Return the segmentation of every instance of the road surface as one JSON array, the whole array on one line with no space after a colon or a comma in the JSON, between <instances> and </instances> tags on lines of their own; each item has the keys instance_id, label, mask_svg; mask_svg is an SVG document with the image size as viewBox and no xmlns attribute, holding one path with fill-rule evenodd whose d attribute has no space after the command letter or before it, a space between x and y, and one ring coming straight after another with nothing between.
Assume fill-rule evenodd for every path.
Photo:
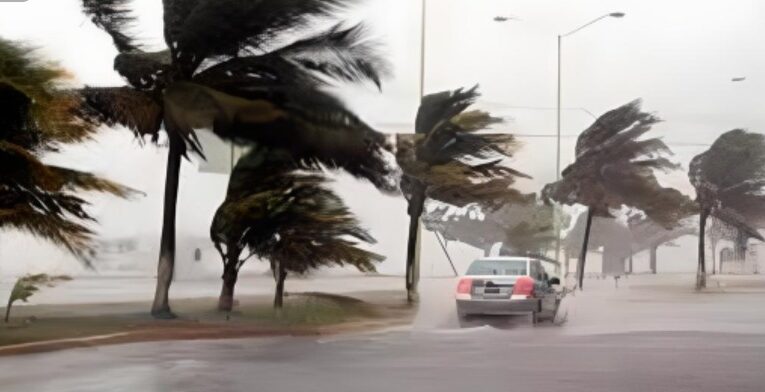
<instances>
[{"instance_id":1,"label":"road surface","mask_svg":"<svg viewBox=\"0 0 765 392\"><path fill-rule=\"evenodd\" d=\"M403 331L326 340L299 338L205 342L168 342L70 350L55 353L0 359L0 383L3 392L127 392L210 391L371 392L414 391L418 392L477 391L639 391L706 392L761 391L765 380L762 360L765 356L765 337L757 335L731 335L708 333L642 333L582 336L561 336L549 331L503 330L480 327L470 330L421 332Z\"/></svg>"},{"instance_id":2,"label":"road surface","mask_svg":"<svg viewBox=\"0 0 765 392\"><path fill-rule=\"evenodd\" d=\"M765 389L765 320L761 282L726 283L716 292L698 294L672 279L651 277L621 282L618 291L609 280L589 283L590 290L567 300L568 321L560 327L548 324L533 329L524 317L515 318L500 329L486 326L467 329L452 328L453 312L450 281L424 282L422 310L413 326L374 333L317 338L284 338L214 341L149 343L79 349L50 353L0 358L0 390L4 392L135 392L287 391L291 392L498 391L635 391L708 392L761 391Z\"/></svg>"}]
</instances>

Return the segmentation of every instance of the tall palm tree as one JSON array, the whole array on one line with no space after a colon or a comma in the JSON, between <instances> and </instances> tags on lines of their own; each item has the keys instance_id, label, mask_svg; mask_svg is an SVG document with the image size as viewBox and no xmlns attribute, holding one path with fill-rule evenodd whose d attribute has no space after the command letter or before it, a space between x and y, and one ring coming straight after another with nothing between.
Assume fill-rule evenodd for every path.
<instances>
[{"instance_id":1,"label":"tall palm tree","mask_svg":"<svg viewBox=\"0 0 765 392\"><path fill-rule=\"evenodd\" d=\"M477 86L467 90L461 89L433 94L424 97L419 108L415 125L415 134L398 135L397 160L403 171L401 187L408 202L408 212L410 220L407 250L406 285L409 301L416 301L419 266L415 264L419 220L423 212L426 198L461 207L474 203L488 209L495 209L510 203L529 200L527 196L512 188L517 178L527 176L502 164L505 159L512 156L518 146L512 135L486 135L478 132L502 121L483 111L466 111L479 96Z\"/></svg>"},{"instance_id":2,"label":"tall palm tree","mask_svg":"<svg viewBox=\"0 0 765 392\"><path fill-rule=\"evenodd\" d=\"M202 155L202 148L193 130L207 129L224 139L240 144L260 144L289 150L295 159L307 165L341 168L355 176L366 178L382 189L393 190L396 183L387 175L390 169L382 155L387 140L368 126L323 88L330 79L350 82L371 81L379 87L386 68L385 63L377 54L374 43L365 39L365 28L360 25L345 28L337 25L319 33L290 42L293 33L307 30L321 18L328 19L337 11L356 1L350 0L163 0L166 50L152 53L143 52L125 30L132 23L127 0L83 0L85 12L112 37L120 53L115 60L115 69L129 82L127 87L84 89L83 94L93 117L106 123L127 125L140 135L150 135L155 139L163 127L169 140L163 225L157 284L152 314L161 318L173 317L168 299L175 259L175 216L181 158L190 150Z\"/></svg>"},{"instance_id":3,"label":"tall palm tree","mask_svg":"<svg viewBox=\"0 0 765 392\"><path fill-rule=\"evenodd\" d=\"M46 164L40 159L45 153L58 151L62 145L87 141L96 131L95 125L79 118L79 105L77 97L61 89L67 75L62 69L38 59L27 46L0 39L0 141L0 163L4 171L0 178L0 227L22 230L64 248L89 266L94 233L88 224L95 221L86 208L89 203L78 195L83 192L102 192L124 197L133 193L130 189L89 173Z\"/></svg>"},{"instance_id":4,"label":"tall palm tree","mask_svg":"<svg viewBox=\"0 0 765 392\"><path fill-rule=\"evenodd\" d=\"M721 135L709 149L692 160L689 170L689 178L697 193L696 202L700 211L699 228L698 266L696 285L697 289L706 288L705 243L707 220L711 216L740 232L746 238L755 238L762 241L763 237L757 231L765 222L765 135L737 129Z\"/></svg>"},{"instance_id":5,"label":"tall palm tree","mask_svg":"<svg viewBox=\"0 0 765 392\"><path fill-rule=\"evenodd\" d=\"M376 270L373 263L383 261L383 257L357 247L356 241L371 243L376 242L366 231L359 227L359 222L335 193L325 187L326 179L320 174L302 171L287 151L269 151L264 148L255 148L239 160L232 174L226 199L216 212L211 228L211 237L222 258L224 266L223 285L219 302L219 310L230 311L233 306L233 293L240 269L247 260L254 256L269 261L277 284L274 305L277 309L283 306L284 283L288 274L303 274L312 269L327 265L351 265L363 272Z\"/></svg>"},{"instance_id":6,"label":"tall palm tree","mask_svg":"<svg viewBox=\"0 0 765 392\"><path fill-rule=\"evenodd\" d=\"M579 204L587 207L585 229L578 264L578 287L582 290L590 230L594 216L612 217L611 211L626 206L642 211L650 218L666 228L671 228L693 208L688 198L677 190L661 186L655 175L654 170L673 170L679 167L665 157L672 153L660 138L641 139L659 120L656 116L641 111L641 100L636 100L605 114L579 136L576 147L576 161L564 170L560 181L547 185L542 192L546 199L569 205Z\"/></svg>"}]
</instances>

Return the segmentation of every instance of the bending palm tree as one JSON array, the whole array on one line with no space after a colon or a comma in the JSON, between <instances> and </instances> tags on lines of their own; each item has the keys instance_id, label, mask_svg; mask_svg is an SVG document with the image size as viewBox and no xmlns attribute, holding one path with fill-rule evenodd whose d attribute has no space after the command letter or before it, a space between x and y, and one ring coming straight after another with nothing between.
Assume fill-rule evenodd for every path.
<instances>
[{"instance_id":1,"label":"bending palm tree","mask_svg":"<svg viewBox=\"0 0 765 392\"><path fill-rule=\"evenodd\" d=\"M360 228L358 222L339 197L323 185L327 181L320 175L296 171L300 167L293 162L289 153L282 151L271 152L262 148L251 151L238 162L232 174L226 200L217 211L211 227L211 237L221 255L224 264L223 285L219 302L219 310L230 311L233 306L233 295L240 268L252 256L269 260L277 285L274 304L275 308L281 308L283 303L284 283L288 274L303 274L312 269L327 265L351 265L363 272L374 271L374 263L385 259L379 255L357 248L354 240L370 243L376 242L366 231ZM249 249L249 255L243 256L245 249Z\"/></svg>"},{"instance_id":2,"label":"bending palm tree","mask_svg":"<svg viewBox=\"0 0 765 392\"><path fill-rule=\"evenodd\" d=\"M323 165L343 169L356 176L368 179L381 189L394 191L395 183L388 175L390 169L381 155L387 141L350 112L337 98L322 90L327 78L355 82L369 80L378 85L386 65L375 53L374 44L364 40L364 26L345 28L335 26L324 32L281 46L272 43L286 40L286 32L303 31L321 17L327 17L354 0L264 0L247 2L231 0L164 0L165 38L168 50L149 54L140 50L124 29L131 21L126 0L83 0L86 13L111 35L120 53L115 60L115 68L129 83L129 87L84 89L83 94L93 116L106 123L127 125L140 135L151 135L155 141L162 126L167 133L169 141L163 225L156 294L151 313L158 317L173 317L167 298L174 268L176 203L181 158L190 150L203 154L194 129L208 129L224 139L242 144L259 144L288 150L296 160L313 167Z\"/></svg>"},{"instance_id":3,"label":"bending palm tree","mask_svg":"<svg viewBox=\"0 0 765 392\"><path fill-rule=\"evenodd\" d=\"M485 208L496 209L506 204L530 199L512 188L517 177L528 177L502 164L503 160L511 156L518 146L511 135L486 135L477 132L502 121L482 111L466 111L479 96L476 86L469 90L460 89L425 96L418 111L414 135L399 135L397 155L397 160L403 171L401 187L407 199L410 219L407 253L406 284L409 301L416 301L419 266L415 264L419 221L424 209L425 200L429 198L448 204L460 207L475 203Z\"/></svg>"},{"instance_id":4,"label":"bending palm tree","mask_svg":"<svg viewBox=\"0 0 765 392\"><path fill-rule=\"evenodd\" d=\"M0 39L0 140L0 163L3 168L3 174L0 178L0 227L18 229L47 240L66 249L88 265L93 233L87 224L96 220L84 209L88 202L78 196L77 192L97 191L125 197L132 191L120 185L87 173L45 164L40 159L41 154L58 150L61 145L81 142L90 138L96 130L95 124L79 121L77 97L57 89L65 74L62 70L38 60L29 54L31 49Z\"/></svg>"},{"instance_id":5,"label":"bending palm tree","mask_svg":"<svg viewBox=\"0 0 765 392\"><path fill-rule=\"evenodd\" d=\"M665 143L657 138L637 140L646 133L660 120L653 115L641 111L641 102L637 100L602 115L595 123L581 134L576 144L576 161L564 170L560 181L546 185L542 193L545 199L569 205L580 204L588 208L582 245L577 268L579 289L582 289L588 244L593 216L612 217L611 210L617 210L623 206L633 207L644 212L650 219L668 229L695 210L689 198L675 189L662 187L655 176L654 170L673 170L679 167L663 156L672 154Z\"/></svg>"},{"instance_id":6,"label":"bending palm tree","mask_svg":"<svg viewBox=\"0 0 765 392\"><path fill-rule=\"evenodd\" d=\"M735 229L744 239L753 238L765 240L758 232L758 228L765 227L765 171L765 135L738 130L733 130L720 136L709 149L692 160L689 170L689 178L697 193L696 202L700 210L697 283L696 289L706 288L705 238L706 234L706 221L711 216Z\"/></svg>"}]
</instances>

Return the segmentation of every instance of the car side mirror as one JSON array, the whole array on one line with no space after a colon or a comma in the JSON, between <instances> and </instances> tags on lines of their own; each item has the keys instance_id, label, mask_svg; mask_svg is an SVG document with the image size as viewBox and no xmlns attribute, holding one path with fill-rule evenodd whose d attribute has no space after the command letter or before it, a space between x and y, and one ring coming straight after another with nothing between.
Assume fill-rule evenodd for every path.
<instances>
[{"instance_id":1,"label":"car side mirror","mask_svg":"<svg viewBox=\"0 0 765 392\"><path fill-rule=\"evenodd\" d=\"M550 279L549 280L548 282L550 286L560 285L561 283L559 278L555 277L554 277Z\"/></svg>"}]
</instances>

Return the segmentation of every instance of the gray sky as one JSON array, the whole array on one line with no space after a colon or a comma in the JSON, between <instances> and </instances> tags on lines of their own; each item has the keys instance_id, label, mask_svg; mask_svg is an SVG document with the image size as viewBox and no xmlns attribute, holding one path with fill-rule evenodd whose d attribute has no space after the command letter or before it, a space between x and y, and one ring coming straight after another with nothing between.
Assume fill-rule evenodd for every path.
<instances>
[{"instance_id":1,"label":"gray sky","mask_svg":"<svg viewBox=\"0 0 765 392\"><path fill-rule=\"evenodd\" d=\"M645 108L656 112L666 121L655 129L669 143L684 166L722 132L739 127L762 132L765 122L761 111L765 88L765 2L750 0L428 0L425 91L432 92L480 83L485 99L478 105L514 120L496 130L538 136L521 138L525 145L513 164L535 178L522 184L529 192L554 179L554 138L544 137L555 132L556 59L556 36L608 12L621 11L628 15L622 19L607 19L564 39L564 108L583 108L597 115L642 96ZM347 102L373 124L387 131L409 131L417 108L420 59L420 1L409 0L368 0L347 18L367 21L392 62L395 74L385 85L382 95L370 86L338 89ZM0 37L25 41L40 48L41 54L58 62L73 73L77 83L93 85L122 84L120 77L111 70L115 51L107 35L98 30L80 13L78 0L30 0L25 3L0 3ZM153 147L139 148L128 132L117 130L105 133L96 143L75 147L51 159L104 174L147 192L149 197L134 203L98 199L94 204L107 236L146 234L154 237L159 231L164 153ZM380 196L369 186L343 180L341 189L381 242L375 249L389 256L397 266L404 251L402 225L406 218L402 202ZM193 236L206 237L210 217L225 193L226 177L196 173L193 166L184 167L179 230ZM141 21L136 31L148 46L161 47L161 2L157 0L134 0ZM572 160L575 135L589 125L593 118L580 109L564 111L563 164ZM684 171L666 177L666 182L690 193ZM496 14L519 18L503 24L491 21ZM746 76L745 82L731 83L731 77Z\"/></svg>"}]
</instances>

